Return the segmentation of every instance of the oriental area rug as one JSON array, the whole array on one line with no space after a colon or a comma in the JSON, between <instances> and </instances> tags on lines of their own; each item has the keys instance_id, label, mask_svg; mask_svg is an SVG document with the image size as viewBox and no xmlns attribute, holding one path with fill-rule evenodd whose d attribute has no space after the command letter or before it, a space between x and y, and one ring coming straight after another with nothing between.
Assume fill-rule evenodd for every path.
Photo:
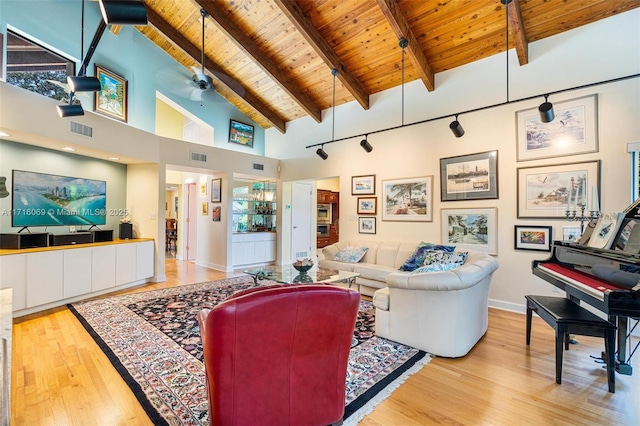
<instances>
[{"instance_id":1,"label":"oriental area rug","mask_svg":"<svg viewBox=\"0 0 640 426\"><path fill-rule=\"evenodd\" d=\"M130 294L77 303L68 306L105 353L133 392L155 425L208 425L209 418L202 348L197 319L198 312L204 308L212 308L236 292L256 286L252 278L247 276ZM375 336L374 331L375 309L371 302L362 300L352 341L346 380L345 425L357 423L406 379L429 362L430 358L425 352ZM258 285L275 284L265 280Z\"/></svg>"}]
</instances>

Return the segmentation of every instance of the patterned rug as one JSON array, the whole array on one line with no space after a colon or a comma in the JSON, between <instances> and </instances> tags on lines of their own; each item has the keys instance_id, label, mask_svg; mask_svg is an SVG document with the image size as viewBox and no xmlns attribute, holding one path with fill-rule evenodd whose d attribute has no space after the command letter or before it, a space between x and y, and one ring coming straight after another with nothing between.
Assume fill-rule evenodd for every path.
<instances>
[{"instance_id":1,"label":"patterned rug","mask_svg":"<svg viewBox=\"0 0 640 426\"><path fill-rule=\"evenodd\" d=\"M208 425L208 416L202 348L196 316L201 309L213 307L237 291L256 286L251 277L238 277L225 280L195 284L112 297L67 305L95 340L130 387L155 425ZM354 424L370 411L409 375L417 371L431 359L425 352L374 336L374 307L370 302L362 300L354 332L347 374L345 409L345 424ZM269 285L270 281L263 281L259 285Z\"/></svg>"}]
</instances>

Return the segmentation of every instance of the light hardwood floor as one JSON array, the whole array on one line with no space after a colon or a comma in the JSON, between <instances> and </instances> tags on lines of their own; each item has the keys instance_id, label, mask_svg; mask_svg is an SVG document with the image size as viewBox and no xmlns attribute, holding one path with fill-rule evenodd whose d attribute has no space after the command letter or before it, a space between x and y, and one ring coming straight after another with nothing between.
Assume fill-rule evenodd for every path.
<instances>
[{"instance_id":1,"label":"light hardwood floor","mask_svg":"<svg viewBox=\"0 0 640 426\"><path fill-rule=\"evenodd\" d=\"M591 359L590 355L598 355L604 346L602 340L581 336L565 355L562 386L555 383L554 339L553 330L538 318L534 318L531 347L525 346L525 316L520 314L490 309L488 332L466 357L457 359L435 358L417 373L413 375L361 422L363 426L399 425L640 425L640 363L637 356L633 363L635 371L633 376L616 375L616 394L607 393L605 370ZM103 353L73 315L65 307L17 319L14 324L13 339L11 423L16 425L151 425L150 421L128 387ZM167 260L167 282L146 285L126 292L141 291L225 278L227 274L175 260Z\"/></svg>"}]
</instances>

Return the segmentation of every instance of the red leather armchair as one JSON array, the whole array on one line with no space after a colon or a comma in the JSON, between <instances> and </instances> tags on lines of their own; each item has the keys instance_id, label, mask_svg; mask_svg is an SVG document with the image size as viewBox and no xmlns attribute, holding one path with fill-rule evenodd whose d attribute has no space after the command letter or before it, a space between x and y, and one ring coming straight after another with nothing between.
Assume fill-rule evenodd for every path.
<instances>
[{"instance_id":1,"label":"red leather armchair","mask_svg":"<svg viewBox=\"0 0 640 426\"><path fill-rule=\"evenodd\" d=\"M210 423L216 426L229 425L324 425L341 423L345 406L345 387L347 363L360 299L359 292L328 285L280 285L252 289L234 295L211 310L202 310L198 317L203 345L210 411Z\"/></svg>"}]
</instances>

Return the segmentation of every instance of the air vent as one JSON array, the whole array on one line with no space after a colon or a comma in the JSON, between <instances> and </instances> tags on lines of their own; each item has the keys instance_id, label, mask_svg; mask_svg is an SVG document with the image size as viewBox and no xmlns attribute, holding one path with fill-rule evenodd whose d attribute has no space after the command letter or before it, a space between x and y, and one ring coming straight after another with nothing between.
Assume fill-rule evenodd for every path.
<instances>
[{"instance_id":1,"label":"air vent","mask_svg":"<svg viewBox=\"0 0 640 426\"><path fill-rule=\"evenodd\" d=\"M295 254L295 258L298 259L303 259L308 257L308 252L306 251L302 251L300 252L296 252Z\"/></svg>"},{"instance_id":2,"label":"air vent","mask_svg":"<svg viewBox=\"0 0 640 426\"><path fill-rule=\"evenodd\" d=\"M192 161L205 162L207 161L207 155L202 153L192 152L190 152L190 158Z\"/></svg>"},{"instance_id":3,"label":"air vent","mask_svg":"<svg viewBox=\"0 0 640 426\"><path fill-rule=\"evenodd\" d=\"M257 163L253 163L253 170L264 170L264 164Z\"/></svg>"},{"instance_id":4,"label":"air vent","mask_svg":"<svg viewBox=\"0 0 640 426\"><path fill-rule=\"evenodd\" d=\"M70 121L70 132L81 135L87 137L92 137L92 131L93 131L92 127L76 122L72 121Z\"/></svg>"}]
</instances>

